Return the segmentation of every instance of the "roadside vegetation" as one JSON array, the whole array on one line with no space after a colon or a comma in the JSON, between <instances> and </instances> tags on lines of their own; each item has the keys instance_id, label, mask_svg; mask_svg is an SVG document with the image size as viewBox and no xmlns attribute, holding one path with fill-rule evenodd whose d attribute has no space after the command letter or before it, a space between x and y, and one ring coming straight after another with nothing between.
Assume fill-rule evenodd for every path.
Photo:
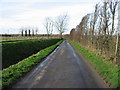
<instances>
[{"instance_id":1,"label":"roadside vegetation","mask_svg":"<svg viewBox=\"0 0 120 90\"><path fill-rule=\"evenodd\" d=\"M71 42L83 55L87 57L90 61L96 68L100 73L100 74L104 76L108 82L112 84L113 87L120 87L120 70L118 70L120 67L120 34L119 30L117 10L119 6L119 0L112 0L108 1L107 0L99 2L95 5L94 12L89 13L87 14L83 17L78 25L76 25L76 27L71 30L69 39L72 40ZM119 81L119 85L118 83ZM75 42L72 42L73 41ZM92 53L93 52L95 53Z\"/></svg>"},{"instance_id":2,"label":"roadside vegetation","mask_svg":"<svg viewBox=\"0 0 120 90\"><path fill-rule=\"evenodd\" d=\"M22 60L23 59L24 59L31 55L36 53L41 50L50 46L53 45L59 41L61 40L59 39L37 39L33 40L21 40L17 41L5 42L2 43L2 68L5 68Z\"/></svg>"},{"instance_id":3,"label":"roadside vegetation","mask_svg":"<svg viewBox=\"0 0 120 90\"><path fill-rule=\"evenodd\" d=\"M34 66L40 62L40 61L51 53L63 40L61 40L55 44L51 46L41 50L35 54L34 53L31 57L30 55L29 57L24 59L13 65L9 66L9 67L2 70L2 88L4 89L8 86L12 84L26 72L30 71L32 68Z\"/></svg>"},{"instance_id":4,"label":"roadside vegetation","mask_svg":"<svg viewBox=\"0 0 120 90\"><path fill-rule=\"evenodd\" d=\"M108 1L106 0L96 4L95 7L94 12L90 13L89 13L83 17L79 24L76 26L77 27L72 29L70 35L70 39L76 42L79 42L81 45L85 46L94 51L100 56L101 56L106 59L113 62L114 63L119 64L120 60L120 32L119 28L117 12L118 12L117 9L119 1L120 0L110 0Z\"/></svg>"},{"instance_id":5,"label":"roadside vegetation","mask_svg":"<svg viewBox=\"0 0 120 90\"><path fill-rule=\"evenodd\" d=\"M93 66L95 69L96 67L96 69L102 77L104 77L105 80L113 86L111 87L115 87L115 88L120 86L120 83L118 79L119 79L119 75L118 77L119 73L118 70L119 70L118 66L115 64L109 61L104 60L104 59L92 52L87 49L79 44L80 43L77 43L71 40L68 41L73 45L71 46L75 46L73 47L80 52Z\"/></svg>"}]
</instances>

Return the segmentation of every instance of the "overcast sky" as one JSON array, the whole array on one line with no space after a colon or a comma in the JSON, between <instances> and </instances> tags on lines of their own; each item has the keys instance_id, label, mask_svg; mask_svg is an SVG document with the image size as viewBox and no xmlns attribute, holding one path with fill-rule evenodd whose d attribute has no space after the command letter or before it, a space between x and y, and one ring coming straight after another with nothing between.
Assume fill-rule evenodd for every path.
<instances>
[{"instance_id":1,"label":"overcast sky","mask_svg":"<svg viewBox=\"0 0 120 90\"><path fill-rule=\"evenodd\" d=\"M69 24L69 28L67 32L65 33L69 33L72 28L76 27L80 22L83 16L87 14L88 13L92 13L94 10L95 4L102 0L0 0L0 34L11 33L19 34L20 33L20 29L18 28L25 27L38 27L39 31L39 33L44 34L46 33L46 31L43 25L45 16L46 17L53 17L53 18L59 15L64 13L68 13L69 17L70 17ZM54 33L57 33L55 30Z\"/></svg>"}]
</instances>

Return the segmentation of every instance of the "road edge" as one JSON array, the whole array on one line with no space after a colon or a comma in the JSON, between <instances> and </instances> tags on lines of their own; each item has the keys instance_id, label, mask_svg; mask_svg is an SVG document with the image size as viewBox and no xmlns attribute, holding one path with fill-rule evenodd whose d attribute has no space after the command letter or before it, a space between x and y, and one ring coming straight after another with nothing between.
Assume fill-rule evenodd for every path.
<instances>
[{"instance_id":1,"label":"road edge","mask_svg":"<svg viewBox=\"0 0 120 90\"><path fill-rule=\"evenodd\" d=\"M98 70L92 65L90 61L77 50L72 44L68 41L71 46L72 46L76 53L77 54L81 57L79 58L83 58L81 59L86 63L89 68L90 66L90 70L91 68L92 72L96 73L94 74L102 80L100 81L103 81L107 88L113 88L109 82L105 79L106 78L101 75L100 74Z\"/></svg>"}]
</instances>

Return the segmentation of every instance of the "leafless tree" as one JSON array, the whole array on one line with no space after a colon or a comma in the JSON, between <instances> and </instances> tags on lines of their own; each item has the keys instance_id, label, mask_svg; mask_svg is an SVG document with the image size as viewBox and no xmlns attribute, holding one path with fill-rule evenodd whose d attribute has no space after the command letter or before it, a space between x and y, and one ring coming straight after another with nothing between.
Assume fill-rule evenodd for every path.
<instances>
[{"instance_id":1,"label":"leafless tree","mask_svg":"<svg viewBox=\"0 0 120 90\"><path fill-rule=\"evenodd\" d=\"M55 24L54 25L58 32L59 32L60 36L60 38L62 38L62 34L66 31L68 27L68 23L69 17L67 14L63 14L63 15L58 16L55 21Z\"/></svg>"},{"instance_id":2,"label":"leafless tree","mask_svg":"<svg viewBox=\"0 0 120 90\"><path fill-rule=\"evenodd\" d=\"M116 9L118 4L118 0L110 0L108 1L110 10L112 15L112 29L110 35L112 35L113 34L115 30L114 27L115 15Z\"/></svg>"},{"instance_id":3,"label":"leafless tree","mask_svg":"<svg viewBox=\"0 0 120 90\"><path fill-rule=\"evenodd\" d=\"M34 29L32 29L32 36L34 36Z\"/></svg>"},{"instance_id":4,"label":"leafless tree","mask_svg":"<svg viewBox=\"0 0 120 90\"><path fill-rule=\"evenodd\" d=\"M37 36L38 30L37 26L35 31L36 33Z\"/></svg>"},{"instance_id":5,"label":"leafless tree","mask_svg":"<svg viewBox=\"0 0 120 90\"><path fill-rule=\"evenodd\" d=\"M48 18L45 18L45 22L44 25L46 29L48 37L48 38L52 35L54 23L52 19L50 17L46 17Z\"/></svg>"},{"instance_id":6,"label":"leafless tree","mask_svg":"<svg viewBox=\"0 0 120 90\"><path fill-rule=\"evenodd\" d=\"M101 8L101 9L100 13L101 11L100 16L102 19L102 29L101 27L102 31L102 35L104 37L100 40L102 40L101 44L102 42L102 47L104 50L104 55L109 53L109 35L110 31L109 33L109 27L111 23L110 22L110 16L111 16L108 6L108 2L105 0L104 0L103 5Z\"/></svg>"},{"instance_id":7,"label":"leafless tree","mask_svg":"<svg viewBox=\"0 0 120 90\"><path fill-rule=\"evenodd\" d=\"M88 14L83 17L79 25L77 25L74 31L72 30L70 35L71 39L75 41L80 43L82 45L86 46L90 48L90 50L93 50L97 52L97 54L105 58L114 62L117 62L120 56L120 34L118 33L119 29L116 29L115 21L116 9L118 5L118 0L103 0L103 2L96 4L94 13ZM114 32L117 31L117 34Z\"/></svg>"},{"instance_id":8,"label":"leafless tree","mask_svg":"<svg viewBox=\"0 0 120 90\"><path fill-rule=\"evenodd\" d=\"M92 23L91 34L92 37L91 38L92 46L94 41L92 40L94 39L95 27L98 17L99 9L99 4L96 4L94 13L93 17L93 21L90 23Z\"/></svg>"}]
</instances>

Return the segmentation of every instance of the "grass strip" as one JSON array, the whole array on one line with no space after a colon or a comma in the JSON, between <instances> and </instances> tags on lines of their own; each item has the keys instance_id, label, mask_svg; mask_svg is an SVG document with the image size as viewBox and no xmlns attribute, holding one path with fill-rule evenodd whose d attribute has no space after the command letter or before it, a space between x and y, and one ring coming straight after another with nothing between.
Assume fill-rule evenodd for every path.
<instances>
[{"instance_id":1,"label":"grass strip","mask_svg":"<svg viewBox=\"0 0 120 90\"><path fill-rule=\"evenodd\" d=\"M69 41L73 47L74 46L85 58L86 56L87 61L88 59L89 61L93 66L94 67L98 70L96 71L99 71L100 75L101 75L106 78L107 81L111 84L112 84L112 87L118 88L120 85L120 83L118 81L118 66L117 65L112 63L112 62L107 61L103 59L99 56L98 57L95 53L91 52L85 48L81 46L79 46L81 45L77 43L70 40Z\"/></svg>"},{"instance_id":2,"label":"grass strip","mask_svg":"<svg viewBox=\"0 0 120 90\"><path fill-rule=\"evenodd\" d=\"M12 84L12 82L13 84L15 80L19 78L26 72L30 71L32 68L34 66L44 58L50 54L63 40L60 41L54 45L51 46L42 50L35 54L21 61L16 64L12 65L7 68L2 70L2 87L3 89Z\"/></svg>"}]
</instances>

